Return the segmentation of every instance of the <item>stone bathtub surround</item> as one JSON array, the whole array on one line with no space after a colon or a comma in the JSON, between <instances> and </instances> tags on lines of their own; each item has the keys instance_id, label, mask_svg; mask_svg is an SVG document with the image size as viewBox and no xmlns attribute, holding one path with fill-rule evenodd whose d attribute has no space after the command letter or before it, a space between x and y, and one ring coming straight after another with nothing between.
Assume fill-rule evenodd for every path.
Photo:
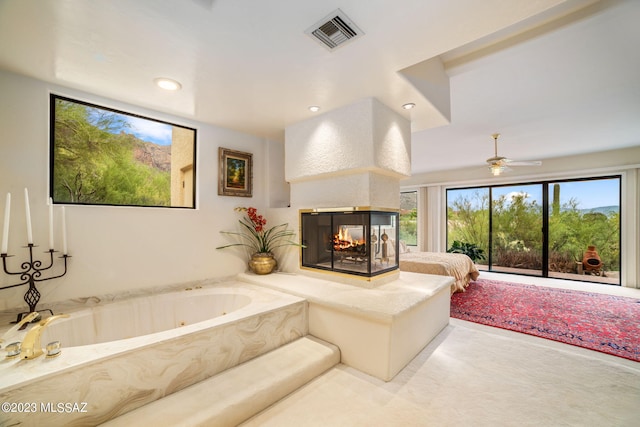
<instances>
[{"instance_id":1,"label":"stone bathtub surround","mask_svg":"<svg viewBox=\"0 0 640 427\"><path fill-rule=\"evenodd\" d=\"M177 291L167 295L170 299L186 296L191 299L190 303L216 293L237 294L241 299L250 298L251 302L224 315L157 333L97 344L69 347L62 340L62 355L48 360L43 356L33 360L1 360L0 365L0 402L34 402L38 404L50 402L87 403L87 413L3 413L3 423L53 426L96 425L212 376L308 334L307 303L301 298L239 282L229 282L197 289ZM66 310L72 317L92 310L97 318L105 314L100 311L109 304L87 308L82 305L75 310ZM118 318L109 320L115 329L126 328L125 324L118 325ZM128 304L134 300L124 299L113 304ZM208 309L194 304L192 310ZM154 319L136 319L142 323L150 322ZM119 320L126 323L131 322L132 318Z\"/></svg>"},{"instance_id":2,"label":"stone bathtub surround","mask_svg":"<svg viewBox=\"0 0 640 427\"><path fill-rule=\"evenodd\" d=\"M364 288L332 281L329 275L325 280L305 275L276 273L266 276L261 276L245 273L238 276L240 280L302 297L308 301L309 325L309 334L337 346L340 350L341 362L384 381L389 381L401 370L442 330L450 323L450 287L454 279L449 277L406 272L400 272L398 279L372 289Z\"/></svg>"}]
</instances>

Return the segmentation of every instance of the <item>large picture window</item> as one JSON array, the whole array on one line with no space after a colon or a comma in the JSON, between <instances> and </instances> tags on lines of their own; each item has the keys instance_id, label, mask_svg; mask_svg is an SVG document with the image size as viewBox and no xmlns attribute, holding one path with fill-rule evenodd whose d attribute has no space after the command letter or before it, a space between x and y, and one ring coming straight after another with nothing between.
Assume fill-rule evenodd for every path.
<instances>
[{"instance_id":1,"label":"large picture window","mask_svg":"<svg viewBox=\"0 0 640 427\"><path fill-rule=\"evenodd\" d=\"M615 284L620 284L620 176L551 181L521 184L447 190L447 248L456 240L477 245L488 254L485 264L478 268L484 270Z\"/></svg>"},{"instance_id":2,"label":"large picture window","mask_svg":"<svg viewBox=\"0 0 640 427\"><path fill-rule=\"evenodd\" d=\"M196 130L189 128L52 94L50 98L50 193L55 203L76 204L195 208L195 166Z\"/></svg>"}]
</instances>

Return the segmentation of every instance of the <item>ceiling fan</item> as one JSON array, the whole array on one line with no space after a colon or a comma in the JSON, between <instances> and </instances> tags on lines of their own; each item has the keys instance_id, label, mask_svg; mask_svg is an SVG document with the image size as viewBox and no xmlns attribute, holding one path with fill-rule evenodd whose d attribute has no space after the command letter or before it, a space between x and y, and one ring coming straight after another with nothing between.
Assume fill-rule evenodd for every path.
<instances>
[{"instance_id":1,"label":"ceiling fan","mask_svg":"<svg viewBox=\"0 0 640 427\"><path fill-rule=\"evenodd\" d=\"M539 166L543 163L540 161L515 161L502 156L498 156L498 147L497 149L499 133L495 133L491 135L494 140L494 156L487 159L486 161L489 165L489 169L494 176L498 176L505 172L509 171L511 166Z\"/></svg>"}]
</instances>

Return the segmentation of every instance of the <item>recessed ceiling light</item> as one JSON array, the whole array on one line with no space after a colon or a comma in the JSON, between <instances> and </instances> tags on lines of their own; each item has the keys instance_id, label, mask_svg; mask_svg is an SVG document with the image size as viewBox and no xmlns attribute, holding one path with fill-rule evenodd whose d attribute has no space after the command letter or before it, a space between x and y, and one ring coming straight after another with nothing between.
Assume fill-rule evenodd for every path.
<instances>
[{"instance_id":1,"label":"recessed ceiling light","mask_svg":"<svg viewBox=\"0 0 640 427\"><path fill-rule=\"evenodd\" d=\"M407 103L403 105L402 104L402 108L406 110L409 110L415 107L416 106L415 103Z\"/></svg>"},{"instance_id":2,"label":"recessed ceiling light","mask_svg":"<svg viewBox=\"0 0 640 427\"><path fill-rule=\"evenodd\" d=\"M177 81L172 79L166 78L157 78L153 80L156 84L156 85L163 89L167 90L174 91L181 89L181 84Z\"/></svg>"},{"instance_id":3,"label":"recessed ceiling light","mask_svg":"<svg viewBox=\"0 0 640 427\"><path fill-rule=\"evenodd\" d=\"M318 112L320 109L320 107L318 106L310 106L308 107L309 111L314 112Z\"/></svg>"}]
</instances>

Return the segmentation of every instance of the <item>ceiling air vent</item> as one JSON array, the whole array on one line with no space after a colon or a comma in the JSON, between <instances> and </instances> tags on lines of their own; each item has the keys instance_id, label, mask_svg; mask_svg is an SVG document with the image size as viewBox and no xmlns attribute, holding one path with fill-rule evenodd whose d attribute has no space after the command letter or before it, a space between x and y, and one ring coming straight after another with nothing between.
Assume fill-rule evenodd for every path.
<instances>
[{"instance_id":1,"label":"ceiling air vent","mask_svg":"<svg viewBox=\"0 0 640 427\"><path fill-rule=\"evenodd\" d=\"M364 34L339 8L334 11L311 27L304 32L309 35L328 49L332 50Z\"/></svg>"}]
</instances>

